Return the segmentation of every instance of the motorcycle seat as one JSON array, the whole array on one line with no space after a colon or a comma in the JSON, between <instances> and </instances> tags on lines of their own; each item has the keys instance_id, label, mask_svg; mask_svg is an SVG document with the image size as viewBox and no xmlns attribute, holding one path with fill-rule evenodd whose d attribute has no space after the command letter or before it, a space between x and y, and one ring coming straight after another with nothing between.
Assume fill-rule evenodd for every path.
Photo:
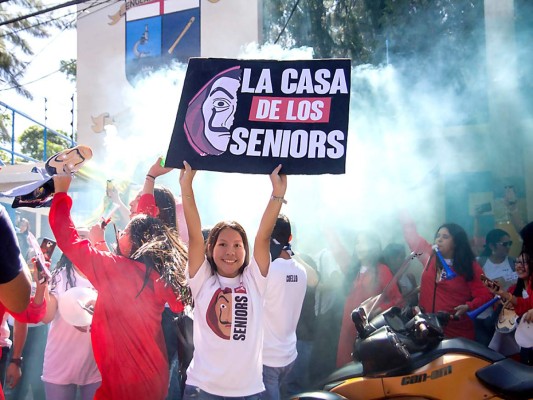
<instances>
[{"instance_id":1,"label":"motorcycle seat","mask_svg":"<svg viewBox=\"0 0 533 400\"><path fill-rule=\"evenodd\" d=\"M533 367L523 364L508 358L496 362L486 367L479 369L476 373L477 378L485 385L502 396L507 399L526 399L533 398L533 381L531 378L533 375Z\"/></svg>"}]
</instances>

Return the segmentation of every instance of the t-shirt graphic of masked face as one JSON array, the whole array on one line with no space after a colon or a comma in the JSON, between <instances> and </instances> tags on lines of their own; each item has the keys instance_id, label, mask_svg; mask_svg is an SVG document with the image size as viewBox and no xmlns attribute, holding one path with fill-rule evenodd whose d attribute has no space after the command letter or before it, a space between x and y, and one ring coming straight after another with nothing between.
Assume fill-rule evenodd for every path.
<instances>
[{"instance_id":1,"label":"t-shirt graphic of masked face","mask_svg":"<svg viewBox=\"0 0 533 400\"><path fill-rule=\"evenodd\" d=\"M248 297L246 295L246 290L242 285L234 289L227 287L223 289L217 289L213 295L207 310L206 317L207 324L216 335L223 339L228 340L232 339L232 325L235 321L233 340L245 340L248 310L247 312Z\"/></svg>"}]
</instances>

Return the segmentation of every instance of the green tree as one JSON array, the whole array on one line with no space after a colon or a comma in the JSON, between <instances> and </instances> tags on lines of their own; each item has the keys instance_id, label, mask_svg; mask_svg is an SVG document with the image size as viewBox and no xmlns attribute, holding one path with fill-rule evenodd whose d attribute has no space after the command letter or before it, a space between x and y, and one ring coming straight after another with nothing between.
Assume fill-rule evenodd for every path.
<instances>
[{"instance_id":1,"label":"green tree","mask_svg":"<svg viewBox=\"0 0 533 400\"><path fill-rule=\"evenodd\" d=\"M60 63L60 71L64 73L71 82L75 82L76 81L77 73L77 66L76 61L75 59L72 59L68 60L61 60Z\"/></svg>"},{"instance_id":2,"label":"green tree","mask_svg":"<svg viewBox=\"0 0 533 400\"><path fill-rule=\"evenodd\" d=\"M462 1L447 0L264 0L264 37L266 42L277 42L288 47L311 46L317 58L343 57L351 58L354 64L379 64L387 62L387 57L391 52L399 56L415 54L422 56L435 56L435 49L442 49L441 45L454 50L457 56L468 55L470 50L467 46L471 43L468 39L476 32L483 20L483 0Z\"/></svg>"},{"instance_id":3,"label":"green tree","mask_svg":"<svg viewBox=\"0 0 533 400\"><path fill-rule=\"evenodd\" d=\"M33 125L26 129L17 140L20 144L22 154L41 160L43 159L44 145L44 130L41 126ZM47 132L47 146L46 159L64 149L68 148L70 143L63 138L54 134L49 129ZM58 129L56 132L66 136L68 134Z\"/></svg>"},{"instance_id":4,"label":"green tree","mask_svg":"<svg viewBox=\"0 0 533 400\"><path fill-rule=\"evenodd\" d=\"M484 121L487 117L487 101L484 87L485 75L484 0L459 1L455 0L264 0L263 36L266 42L277 43L289 48L305 46L313 48L315 58L330 58L343 57L350 58L354 66L365 64L378 65L392 64L406 88L424 85L457 97L457 110L461 110L448 123L468 123ZM385 113L390 113L385 104L379 104ZM400 94L409 102L407 90ZM418 107L413 104L413 113Z\"/></svg>"},{"instance_id":5,"label":"green tree","mask_svg":"<svg viewBox=\"0 0 533 400\"><path fill-rule=\"evenodd\" d=\"M33 17L24 19L0 26L0 81L4 85L15 89L17 93L31 99L32 97L31 93L21 85L20 80L24 75L26 67L30 61L25 61L18 57L31 56L34 54L29 44L27 39L31 37L44 38L49 36L48 28L54 27L65 28L65 23L60 19L55 18L49 13L45 13ZM24 15L32 13L45 8L40 0L11 0L7 2L0 2L0 13L3 21L8 21Z\"/></svg>"},{"instance_id":6,"label":"green tree","mask_svg":"<svg viewBox=\"0 0 533 400\"><path fill-rule=\"evenodd\" d=\"M11 118L9 114L4 113L0 113L0 142L3 143L9 143L11 140L11 135L10 135L7 127L11 124Z\"/></svg>"}]
</instances>

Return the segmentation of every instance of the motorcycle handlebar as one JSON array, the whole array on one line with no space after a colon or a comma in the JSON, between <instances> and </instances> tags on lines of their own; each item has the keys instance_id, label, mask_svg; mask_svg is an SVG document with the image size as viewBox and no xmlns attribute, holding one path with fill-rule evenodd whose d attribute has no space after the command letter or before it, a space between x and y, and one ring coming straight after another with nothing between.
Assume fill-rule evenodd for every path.
<instances>
[{"instance_id":1,"label":"motorcycle handlebar","mask_svg":"<svg viewBox=\"0 0 533 400\"><path fill-rule=\"evenodd\" d=\"M460 320L460 317L450 313L444 311L440 311L436 313L436 316L440 324L443 326L447 325L450 320L456 321Z\"/></svg>"}]
</instances>

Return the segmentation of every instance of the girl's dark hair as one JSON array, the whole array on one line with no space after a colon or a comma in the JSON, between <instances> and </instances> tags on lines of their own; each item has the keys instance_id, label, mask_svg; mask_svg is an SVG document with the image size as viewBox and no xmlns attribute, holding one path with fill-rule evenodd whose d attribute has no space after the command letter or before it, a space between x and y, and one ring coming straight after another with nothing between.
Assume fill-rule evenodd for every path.
<instances>
[{"instance_id":1,"label":"girl's dark hair","mask_svg":"<svg viewBox=\"0 0 533 400\"><path fill-rule=\"evenodd\" d=\"M437 230L437 234L440 229L445 228L448 230L453 239L455 248L454 250L453 269L460 275L464 277L466 281L470 281L474 278L473 264L475 256L472 250L465 230L460 225L453 223L444 223ZM440 260L437 256L437 263L440 264Z\"/></svg>"},{"instance_id":2,"label":"girl's dark hair","mask_svg":"<svg viewBox=\"0 0 533 400\"><path fill-rule=\"evenodd\" d=\"M249 264L250 257L249 252L249 244L248 239L246 233L244 229L238 222L232 221L223 221L218 223L212 228L210 230L206 243L206 257L211 267L212 272L215 273L217 270L217 268L213 258L213 249L216 244L221 231L227 228L232 229L238 232L242 239L245 252L245 257L243 265L239 269L239 273L243 272L245 267Z\"/></svg>"},{"instance_id":3,"label":"girl's dark hair","mask_svg":"<svg viewBox=\"0 0 533 400\"><path fill-rule=\"evenodd\" d=\"M52 272L51 288L55 288L59 282L58 274L64 269L66 270L67 281L65 286L65 290L68 290L69 288L76 287L76 278L73 273L73 265L72 263L65 254L62 254L60 258Z\"/></svg>"},{"instance_id":4,"label":"girl's dark hair","mask_svg":"<svg viewBox=\"0 0 533 400\"><path fill-rule=\"evenodd\" d=\"M533 221L525 225L520 231L520 235L523 241L522 246L522 253L526 254L528 264L530 271L533 271ZM533 281L532 284L533 286Z\"/></svg>"},{"instance_id":5,"label":"girl's dark hair","mask_svg":"<svg viewBox=\"0 0 533 400\"><path fill-rule=\"evenodd\" d=\"M489 231L486 236L484 249L480 255L480 257L488 257L492 254L492 250L490 246L491 245L496 245L496 243L500 242L503 237L506 236L510 236L509 233L501 229L494 229L490 231Z\"/></svg>"},{"instance_id":6,"label":"girl's dark hair","mask_svg":"<svg viewBox=\"0 0 533 400\"><path fill-rule=\"evenodd\" d=\"M533 268L531 268L531 258L529 257L527 253L523 252L517 257L517 259L522 256L524 256L526 263L527 261L528 267L528 277L527 282L529 282L529 285L532 290L533 288L533 280L531 279L533 274ZM526 290L526 284L523 279L518 278L520 279L517 280L517 284L512 294L518 297L522 297L522 293L525 288Z\"/></svg>"},{"instance_id":7,"label":"girl's dark hair","mask_svg":"<svg viewBox=\"0 0 533 400\"><path fill-rule=\"evenodd\" d=\"M177 229L176 217L176 201L174 196L169 189L161 186L154 187L154 194L155 202L159 210L158 218L166 225L172 228Z\"/></svg>"},{"instance_id":8,"label":"girl's dark hair","mask_svg":"<svg viewBox=\"0 0 533 400\"><path fill-rule=\"evenodd\" d=\"M180 299L184 305L188 305L192 304L192 299L190 291L185 278L185 268L188 260L186 247L179 237L178 232L174 229L164 224L160 219L141 214L134 217L129 223L128 228L132 244L131 254L130 258L143 263L146 265L146 272L144 282L139 294L144 288L149 281L152 270L156 271L165 283L171 286L175 293L180 296Z\"/></svg>"}]
</instances>

